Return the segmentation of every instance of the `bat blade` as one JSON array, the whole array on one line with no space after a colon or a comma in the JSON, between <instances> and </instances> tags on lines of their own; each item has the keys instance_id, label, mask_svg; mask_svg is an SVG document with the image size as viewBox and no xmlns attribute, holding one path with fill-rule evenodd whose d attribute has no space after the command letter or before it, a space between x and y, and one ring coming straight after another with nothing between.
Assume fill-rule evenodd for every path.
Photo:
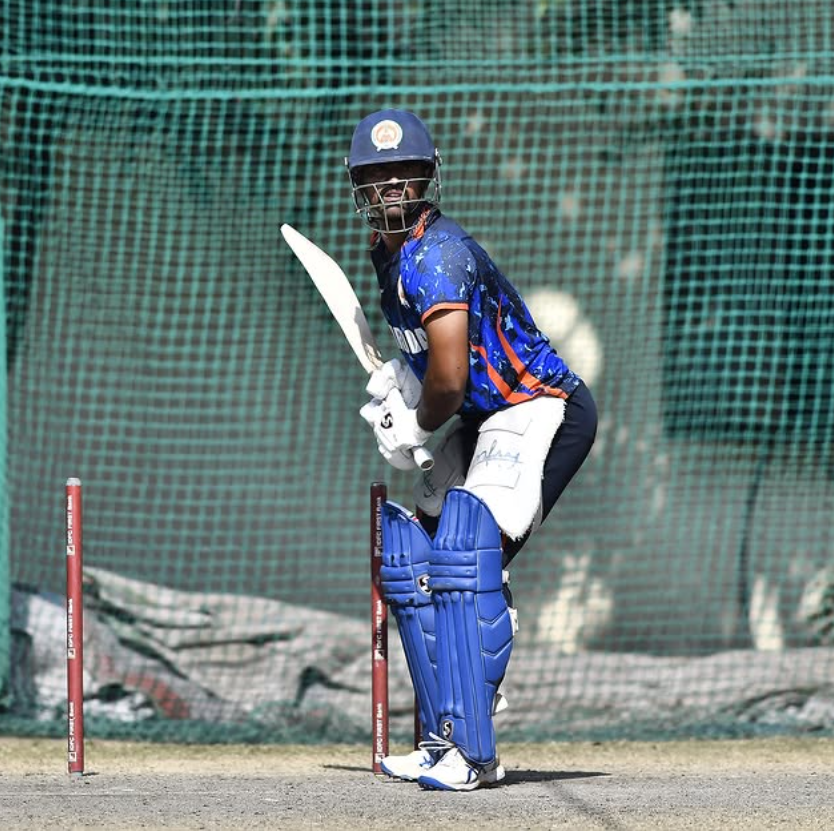
<instances>
[{"instance_id":1,"label":"bat blade","mask_svg":"<svg viewBox=\"0 0 834 831\"><path fill-rule=\"evenodd\" d=\"M284 223L281 227L282 235L311 278L360 362L369 374L384 364L382 357L358 299L345 273L335 260L290 225Z\"/></svg>"},{"instance_id":2,"label":"bat blade","mask_svg":"<svg viewBox=\"0 0 834 831\"><path fill-rule=\"evenodd\" d=\"M281 229L282 235L313 281L356 356L368 375L383 365L383 360L360 303L346 275L337 262L302 234L288 224L282 224ZM427 471L434 466L434 458L426 447L416 447L413 451L415 461L422 470Z\"/></svg>"}]
</instances>

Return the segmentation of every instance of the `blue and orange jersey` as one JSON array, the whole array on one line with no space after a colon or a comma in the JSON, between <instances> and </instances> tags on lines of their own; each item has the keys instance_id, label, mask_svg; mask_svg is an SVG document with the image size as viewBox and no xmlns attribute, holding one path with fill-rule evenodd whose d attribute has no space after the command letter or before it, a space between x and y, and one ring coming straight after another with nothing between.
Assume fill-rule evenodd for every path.
<instances>
[{"instance_id":1,"label":"blue and orange jersey","mask_svg":"<svg viewBox=\"0 0 834 831\"><path fill-rule=\"evenodd\" d=\"M435 209L425 217L399 251L391 256L380 239L372 249L371 256L379 281L382 311L406 361L422 382L428 365L427 337L422 324L432 313L442 309L468 310L470 374L464 401L459 411L462 416L482 417L512 405L542 395L568 398L581 382L538 328L520 295L480 245L456 223Z\"/></svg>"}]
</instances>

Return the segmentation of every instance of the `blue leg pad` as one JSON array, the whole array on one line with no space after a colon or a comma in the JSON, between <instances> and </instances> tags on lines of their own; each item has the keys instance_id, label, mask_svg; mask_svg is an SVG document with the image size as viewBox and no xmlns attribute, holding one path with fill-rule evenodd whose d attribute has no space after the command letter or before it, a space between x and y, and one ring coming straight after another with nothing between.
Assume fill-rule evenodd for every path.
<instances>
[{"instance_id":1,"label":"blue leg pad","mask_svg":"<svg viewBox=\"0 0 834 831\"><path fill-rule=\"evenodd\" d=\"M439 735L455 744L467 759L477 764L490 764L496 757L495 737L492 718L496 692L504 676L512 649L513 627L503 588L501 532L486 504L475 495L461 488L453 488L447 493L431 555L429 583L437 616L437 671L439 695Z\"/></svg>"},{"instance_id":2,"label":"blue leg pad","mask_svg":"<svg viewBox=\"0 0 834 831\"><path fill-rule=\"evenodd\" d=\"M432 543L417 519L403 507L392 502L385 502L382 507L382 564L380 570L382 592L397 623L399 633L415 692L424 738L438 730L438 709L436 663L436 616L430 593L428 575Z\"/></svg>"}]
</instances>

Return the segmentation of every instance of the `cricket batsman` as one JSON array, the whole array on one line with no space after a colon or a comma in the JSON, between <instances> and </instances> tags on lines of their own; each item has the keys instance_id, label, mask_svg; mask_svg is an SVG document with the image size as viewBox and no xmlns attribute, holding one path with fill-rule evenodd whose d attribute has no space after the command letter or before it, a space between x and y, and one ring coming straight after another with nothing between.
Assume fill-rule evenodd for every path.
<instances>
[{"instance_id":1,"label":"cricket batsman","mask_svg":"<svg viewBox=\"0 0 834 831\"><path fill-rule=\"evenodd\" d=\"M547 516L588 455L596 436L597 416L593 396L536 325L521 296L475 239L440 210L440 155L425 124L414 113L391 108L366 116L355 128L346 162L356 211L373 230L370 256L378 278L381 309L403 355L371 374L366 390L372 399L360 411L373 430L380 454L398 470L417 470L412 453L443 427L432 469L420 475L415 486L416 514L389 500L383 507L382 591L396 621L414 687L424 740L412 754L385 757L380 766L389 776L432 790L470 791L503 780L492 717L505 703L498 691L509 662L517 618L508 587L508 564ZM531 208L544 196L536 182L531 182Z\"/></svg>"}]
</instances>

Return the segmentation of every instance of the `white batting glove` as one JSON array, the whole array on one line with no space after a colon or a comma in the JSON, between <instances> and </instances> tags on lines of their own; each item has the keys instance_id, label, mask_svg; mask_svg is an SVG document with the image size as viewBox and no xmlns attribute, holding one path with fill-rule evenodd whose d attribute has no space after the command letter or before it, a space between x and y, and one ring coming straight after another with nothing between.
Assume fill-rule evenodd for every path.
<instances>
[{"instance_id":1,"label":"white batting glove","mask_svg":"<svg viewBox=\"0 0 834 831\"><path fill-rule=\"evenodd\" d=\"M398 451L397 453L391 454L384 451L382 447L378 445L378 449L389 464L400 470L408 471L417 469L417 464L414 460L411 452ZM377 399L373 399L362 407L359 412L363 419L374 429L378 420L382 417L383 407L383 402Z\"/></svg>"},{"instance_id":2,"label":"white batting glove","mask_svg":"<svg viewBox=\"0 0 834 831\"><path fill-rule=\"evenodd\" d=\"M373 428L379 451L389 464L400 470L412 470L417 467L412 454L413 448L423 445L432 434L419 426L416 416L416 410L407 407L398 388L392 388L384 401L373 400L361 408L360 414Z\"/></svg>"},{"instance_id":3,"label":"white batting glove","mask_svg":"<svg viewBox=\"0 0 834 831\"><path fill-rule=\"evenodd\" d=\"M371 373L366 388L367 393L373 398L384 401L392 389L399 389L405 404L410 408L417 408L422 392L422 385L407 363L395 358L385 363L378 369Z\"/></svg>"},{"instance_id":4,"label":"white batting glove","mask_svg":"<svg viewBox=\"0 0 834 831\"><path fill-rule=\"evenodd\" d=\"M400 390L395 388L391 390L381 405L380 416L374 427L374 432L382 452L386 451L393 453L399 450L408 450L423 445L431 435L431 431L427 431L420 426L417 420L417 410L408 407L405 403Z\"/></svg>"}]
</instances>

